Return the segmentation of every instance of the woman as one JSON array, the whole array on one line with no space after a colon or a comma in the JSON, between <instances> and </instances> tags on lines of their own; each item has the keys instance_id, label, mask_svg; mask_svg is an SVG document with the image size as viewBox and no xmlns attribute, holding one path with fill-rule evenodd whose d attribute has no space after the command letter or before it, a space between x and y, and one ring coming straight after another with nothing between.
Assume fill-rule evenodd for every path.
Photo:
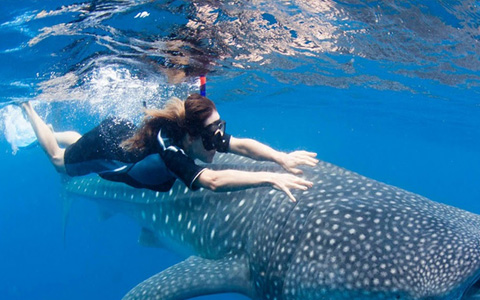
<instances>
[{"instance_id":1,"label":"woman","mask_svg":"<svg viewBox=\"0 0 480 300\"><path fill-rule=\"evenodd\" d=\"M315 159L316 154L304 151L296 151L289 154L277 151L254 140L235 138L225 133L225 123L220 117L213 102L207 98L194 93L184 102L176 98L169 100L163 110L147 110L145 119L139 130L130 122L114 118L109 118L83 136L75 132L53 132L28 103L22 104L22 108L28 117L37 136L39 142L58 172L74 176L78 176L95 173L108 180L123 182L138 188L146 188L158 191L168 191L178 177L191 189L195 190L202 187L215 191L225 191L265 185L269 185L286 193L292 201L296 201L290 190L295 189L307 190L313 184L294 175L285 173L243 171L230 169L226 170L214 170L195 164L194 160L198 159L207 163L211 163L216 152L229 152L259 160L266 160L275 162L291 173L300 174L299 165L313 166L319 161Z\"/></svg>"}]
</instances>

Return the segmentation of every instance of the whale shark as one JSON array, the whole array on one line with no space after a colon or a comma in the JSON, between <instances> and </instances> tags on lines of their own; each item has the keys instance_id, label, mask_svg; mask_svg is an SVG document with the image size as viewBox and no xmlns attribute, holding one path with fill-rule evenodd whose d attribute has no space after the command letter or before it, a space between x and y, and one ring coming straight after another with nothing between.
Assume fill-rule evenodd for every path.
<instances>
[{"instance_id":1,"label":"whale shark","mask_svg":"<svg viewBox=\"0 0 480 300\"><path fill-rule=\"evenodd\" d=\"M294 299L480 299L480 216L454 207L432 201L422 196L379 182L321 160L316 167L304 167L302 176L315 184L307 191L292 191L298 202L292 203L285 194L270 187L262 187L218 193L203 189L192 191L178 181L169 192L164 193L132 188L121 183L105 181L96 176L71 178L65 179L64 186L66 193L86 197L112 213L123 213L134 219L142 228L139 241L145 245L167 247L182 254L187 258L138 284L124 296L123 300L170 299L186 299L203 295L223 293L239 293L251 298L271 300ZM278 166L267 162L256 162L230 155L222 155L209 167L220 169L233 168L255 171L282 171Z\"/></svg>"}]
</instances>

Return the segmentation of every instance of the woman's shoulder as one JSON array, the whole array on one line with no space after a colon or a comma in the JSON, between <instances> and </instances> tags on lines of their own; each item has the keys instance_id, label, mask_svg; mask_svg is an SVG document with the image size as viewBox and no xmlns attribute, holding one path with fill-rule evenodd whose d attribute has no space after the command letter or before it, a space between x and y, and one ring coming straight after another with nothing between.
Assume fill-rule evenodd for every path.
<instances>
[{"instance_id":1,"label":"woman's shoulder","mask_svg":"<svg viewBox=\"0 0 480 300\"><path fill-rule=\"evenodd\" d=\"M171 146L181 149L181 142L184 136L184 133L182 128L176 124L172 122L167 122L157 130L156 139L158 142L159 147L160 145L160 150L164 150Z\"/></svg>"}]
</instances>

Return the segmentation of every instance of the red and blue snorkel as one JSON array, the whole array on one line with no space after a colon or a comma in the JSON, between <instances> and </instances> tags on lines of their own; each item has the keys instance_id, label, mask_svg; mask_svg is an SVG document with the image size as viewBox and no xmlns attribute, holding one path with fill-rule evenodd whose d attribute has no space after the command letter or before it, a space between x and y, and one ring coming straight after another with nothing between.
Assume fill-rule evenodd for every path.
<instances>
[{"instance_id":1,"label":"red and blue snorkel","mask_svg":"<svg viewBox=\"0 0 480 300\"><path fill-rule=\"evenodd\" d=\"M201 76L200 77L200 95L205 97L206 95L206 77L207 76L203 75Z\"/></svg>"}]
</instances>

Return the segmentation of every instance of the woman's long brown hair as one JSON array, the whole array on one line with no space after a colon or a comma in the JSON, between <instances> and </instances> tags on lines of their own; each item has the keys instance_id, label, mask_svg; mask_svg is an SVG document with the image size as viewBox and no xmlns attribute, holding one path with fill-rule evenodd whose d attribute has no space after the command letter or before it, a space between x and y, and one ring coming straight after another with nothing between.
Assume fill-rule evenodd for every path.
<instances>
[{"instance_id":1,"label":"woman's long brown hair","mask_svg":"<svg viewBox=\"0 0 480 300\"><path fill-rule=\"evenodd\" d=\"M128 151L142 151L156 145L158 132L162 127L168 133L168 137L172 139L173 144L181 146L181 142L187 133L195 137L199 136L201 131L205 126L204 122L216 109L214 103L209 99L198 94L191 94L184 103L179 98L174 97L167 101L164 108L160 110L156 109L146 110L146 114L143 123L134 136L122 142L121 146Z\"/></svg>"},{"instance_id":2,"label":"woman's long brown hair","mask_svg":"<svg viewBox=\"0 0 480 300\"><path fill-rule=\"evenodd\" d=\"M202 130L205 126L205 121L216 109L215 104L209 99L199 94L191 94L186 100L184 104L185 110L185 127L187 131L190 135L195 137L199 136Z\"/></svg>"}]
</instances>

